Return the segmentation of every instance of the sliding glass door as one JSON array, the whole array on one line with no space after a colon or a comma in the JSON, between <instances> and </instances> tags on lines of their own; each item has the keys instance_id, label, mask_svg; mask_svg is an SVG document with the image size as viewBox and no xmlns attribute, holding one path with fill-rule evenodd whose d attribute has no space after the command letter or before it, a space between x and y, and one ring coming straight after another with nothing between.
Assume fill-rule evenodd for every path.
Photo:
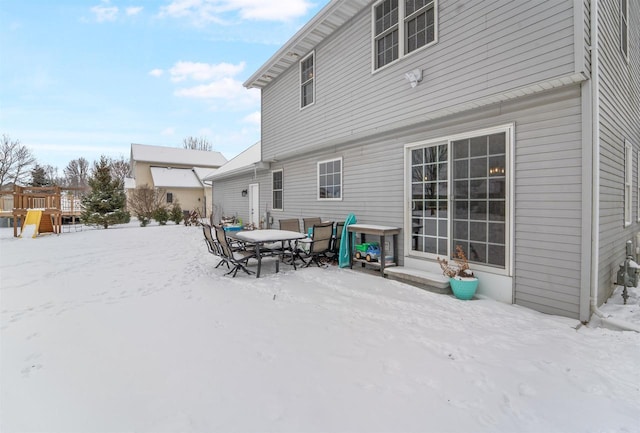
<instances>
[{"instance_id":1,"label":"sliding glass door","mask_svg":"<svg viewBox=\"0 0 640 433\"><path fill-rule=\"evenodd\" d=\"M410 218L411 222L410 255L430 257L448 257L461 245L471 262L488 266L506 269L508 262L508 226L509 198L508 193L510 128L478 133L409 146L407 157L410 168Z\"/></svg>"}]
</instances>

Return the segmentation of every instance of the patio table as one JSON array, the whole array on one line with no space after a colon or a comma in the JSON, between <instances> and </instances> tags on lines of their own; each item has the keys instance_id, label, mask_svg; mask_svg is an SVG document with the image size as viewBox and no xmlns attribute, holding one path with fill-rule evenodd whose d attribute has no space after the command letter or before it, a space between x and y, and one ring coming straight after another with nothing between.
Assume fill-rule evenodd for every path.
<instances>
[{"instance_id":1,"label":"patio table","mask_svg":"<svg viewBox=\"0 0 640 433\"><path fill-rule=\"evenodd\" d=\"M228 233L228 236L255 245L256 252L256 256L258 263L257 267L256 278L260 278L261 262L263 255L260 250L266 243L289 242L296 240L303 239L307 236L299 232L285 230L269 229L264 229L262 230L252 230L233 232ZM294 256L291 260L295 260Z\"/></svg>"}]
</instances>

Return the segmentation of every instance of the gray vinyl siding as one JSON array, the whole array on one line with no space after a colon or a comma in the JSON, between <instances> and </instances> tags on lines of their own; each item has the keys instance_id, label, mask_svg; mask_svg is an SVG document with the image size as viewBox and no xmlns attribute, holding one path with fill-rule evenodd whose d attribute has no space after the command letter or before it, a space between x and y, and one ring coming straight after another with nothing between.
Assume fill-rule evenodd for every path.
<instances>
[{"instance_id":1,"label":"gray vinyl siding","mask_svg":"<svg viewBox=\"0 0 640 433\"><path fill-rule=\"evenodd\" d=\"M626 61L620 50L619 37L619 0L602 0L600 4L600 37L599 42L600 64L599 72L600 76L600 202L600 219L599 238L600 248L598 276L598 303L603 303L611 293L617 267L625 258L625 243L628 239L635 242L635 235L639 230L637 206L637 187L640 180L637 176L637 153L640 148L640 48L640 11L638 2L629 1L630 61ZM625 138L634 145L632 152L633 159L632 224L628 227L624 227L624 144Z\"/></svg>"},{"instance_id":2,"label":"gray vinyl siding","mask_svg":"<svg viewBox=\"0 0 640 433\"><path fill-rule=\"evenodd\" d=\"M513 272L515 283L515 303L541 311L577 318L579 314L580 286L581 273L590 272L581 265L582 232L582 160L581 92L579 84L543 94L468 112L427 124L416 125L396 134L383 135L352 143L347 142L327 149L272 163L272 169L284 169L284 211L273 211L274 219L318 216L335 221L344 219L348 213L354 212L359 222L404 227L404 145L511 123L515 125L514 171L515 202L513 206L515 262ZM339 157L343 158L343 201L317 201L317 161ZM400 241L400 258L404 253L404 246Z\"/></svg>"},{"instance_id":3,"label":"gray vinyl siding","mask_svg":"<svg viewBox=\"0 0 640 433\"><path fill-rule=\"evenodd\" d=\"M574 0L517 2L505 0L465 1L439 0L439 43L420 50L372 74L371 9L367 8L316 48L316 103L300 111L298 69L297 63L263 90L263 158L268 160L327 143L341 142L349 138L387 131L399 125L412 124L453 106L574 73L576 62L574 51ZM414 68L423 69L424 80L415 88L410 87L403 74Z\"/></svg>"}]
</instances>

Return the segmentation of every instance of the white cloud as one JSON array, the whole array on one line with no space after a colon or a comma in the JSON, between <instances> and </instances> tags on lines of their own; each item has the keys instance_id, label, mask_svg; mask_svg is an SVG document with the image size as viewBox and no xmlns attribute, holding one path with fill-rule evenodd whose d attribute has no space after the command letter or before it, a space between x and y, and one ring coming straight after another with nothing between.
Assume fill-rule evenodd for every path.
<instances>
[{"instance_id":1,"label":"white cloud","mask_svg":"<svg viewBox=\"0 0 640 433\"><path fill-rule=\"evenodd\" d=\"M127 7L125 10L126 15L131 16L133 16L139 14L143 9L143 7Z\"/></svg>"},{"instance_id":2,"label":"white cloud","mask_svg":"<svg viewBox=\"0 0 640 433\"><path fill-rule=\"evenodd\" d=\"M231 78L223 78L223 79L206 84L188 88L179 89L175 91L175 96L206 99L232 99L241 95L245 90L240 82Z\"/></svg>"},{"instance_id":3,"label":"white cloud","mask_svg":"<svg viewBox=\"0 0 640 433\"><path fill-rule=\"evenodd\" d=\"M156 77L159 77L163 75L164 71L161 69L154 69L149 72L149 75Z\"/></svg>"},{"instance_id":4,"label":"white cloud","mask_svg":"<svg viewBox=\"0 0 640 433\"><path fill-rule=\"evenodd\" d=\"M179 82L189 79L197 81L218 80L228 77L232 77L243 71L246 64L242 62L236 65L226 63L214 64L210 64L194 62L177 62L169 71L172 81Z\"/></svg>"},{"instance_id":5,"label":"white cloud","mask_svg":"<svg viewBox=\"0 0 640 433\"><path fill-rule=\"evenodd\" d=\"M97 22L111 21L115 21L119 10L117 6L95 6L90 9L95 14Z\"/></svg>"},{"instance_id":6,"label":"white cloud","mask_svg":"<svg viewBox=\"0 0 640 433\"><path fill-rule=\"evenodd\" d=\"M159 13L160 17L183 18L191 19L195 23L201 25L208 23L215 23L224 24L238 19L262 21L288 21L305 15L314 4L306 0L173 0L170 4L161 8Z\"/></svg>"},{"instance_id":7,"label":"white cloud","mask_svg":"<svg viewBox=\"0 0 640 433\"><path fill-rule=\"evenodd\" d=\"M171 136L175 135L175 128L173 127L167 127L169 128L165 128L161 133L161 135L167 136Z\"/></svg>"},{"instance_id":8,"label":"white cloud","mask_svg":"<svg viewBox=\"0 0 640 433\"><path fill-rule=\"evenodd\" d=\"M305 0L276 0L272 1L260 0L226 0L225 2L238 11L240 15L243 19L267 21L288 21L305 15L312 5L311 3Z\"/></svg>"},{"instance_id":9,"label":"white cloud","mask_svg":"<svg viewBox=\"0 0 640 433\"><path fill-rule=\"evenodd\" d=\"M261 113L260 111L256 111L246 116L242 119L243 123L245 123L259 127L261 126Z\"/></svg>"}]
</instances>

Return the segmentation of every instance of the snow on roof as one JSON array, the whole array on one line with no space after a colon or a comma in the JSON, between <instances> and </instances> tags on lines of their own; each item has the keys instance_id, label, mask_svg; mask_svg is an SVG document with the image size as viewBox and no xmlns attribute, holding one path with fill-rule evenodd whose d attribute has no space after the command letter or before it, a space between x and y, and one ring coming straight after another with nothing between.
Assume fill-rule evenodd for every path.
<instances>
[{"instance_id":1,"label":"snow on roof","mask_svg":"<svg viewBox=\"0 0 640 433\"><path fill-rule=\"evenodd\" d=\"M153 181L155 187L161 187L165 188L169 187L176 188L202 188L203 186L193 169L187 169L160 167L150 167Z\"/></svg>"},{"instance_id":2,"label":"snow on roof","mask_svg":"<svg viewBox=\"0 0 640 433\"><path fill-rule=\"evenodd\" d=\"M198 177L201 181L215 173L217 169L213 169L209 167L193 167L193 169Z\"/></svg>"},{"instance_id":3,"label":"snow on roof","mask_svg":"<svg viewBox=\"0 0 640 433\"><path fill-rule=\"evenodd\" d=\"M253 168L255 164L259 163L261 160L261 142L259 141L248 148L221 167L205 178L204 180L213 180L229 176L235 173L240 172L246 169Z\"/></svg>"},{"instance_id":4,"label":"snow on roof","mask_svg":"<svg viewBox=\"0 0 640 433\"><path fill-rule=\"evenodd\" d=\"M131 156L134 161L140 161L156 163L177 164L191 166L200 166L214 168L224 165L227 161L225 157L219 152L215 151L207 151L157 146L137 144L131 144Z\"/></svg>"}]
</instances>

